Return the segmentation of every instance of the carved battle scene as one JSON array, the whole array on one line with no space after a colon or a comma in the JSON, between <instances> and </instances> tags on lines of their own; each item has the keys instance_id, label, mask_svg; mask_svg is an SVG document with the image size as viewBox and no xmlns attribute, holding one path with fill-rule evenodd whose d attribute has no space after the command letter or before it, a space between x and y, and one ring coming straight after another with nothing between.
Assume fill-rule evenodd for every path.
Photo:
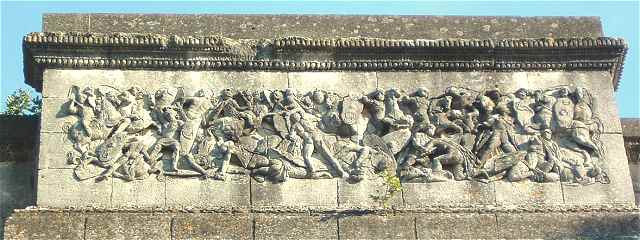
<instances>
[{"instance_id":1,"label":"carved battle scene","mask_svg":"<svg viewBox=\"0 0 640 240\"><path fill-rule=\"evenodd\" d=\"M133 181L152 177L196 177L229 180L229 174L249 174L257 181L283 182L290 178L308 179L343 178L353 183L375 177L384 172L397 176L403 182L423 183L466 180L486 182L500 180L510 181L561 182L576 184L609 183L604 167L605 149L599 139L603 125L593 111L592 97L586 89L563 86L547 89L519 89L512 93L495 88L479 91L453 86L441 93L434 94L423 88L409 93L395 89L379 89L371 93L359 95L342 95L322 90L299 92L293 89L277 90L247 90L225 89L220 92L203 89L189 96L180 88L164 88L151 93L138 86L122 90L106 86L81 88L75 86L70 89L68 102L61 107L65 114L75 116L77 121L65 125L64 130L73 144L73 150L67 154L69 164L75 165L76 179L101 181L113 177Z\"/></svg>"}]
</instances>

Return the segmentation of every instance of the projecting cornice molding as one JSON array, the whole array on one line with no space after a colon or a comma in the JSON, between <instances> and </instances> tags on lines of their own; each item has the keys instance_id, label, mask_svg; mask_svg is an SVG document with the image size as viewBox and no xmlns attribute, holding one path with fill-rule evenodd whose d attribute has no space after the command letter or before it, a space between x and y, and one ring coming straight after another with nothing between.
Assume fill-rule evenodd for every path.
<instances>
[{"instance_id":1,"label":"projecting cornice molding","mask_svg":"<svg viewBox=\"0 0 640 240\"><path fill-rule=\"evenodd\" d=\"M617 89L628 44L623 39L603 37L596 38L538 39L510 39L500 40L458 39L416 40L368 38L318 38L288 37L272 39L232 39L219 36L169 36L154 34L135 34L123 33L105 34L65 32L49 33L31 33L24 37L23 46L26 83L41 91L42 71L47 68L100 69L204 70L306 71L538 71L561 70L592 71L610 71L613 77L612 82Z\"/></svg>"}]
</instances>

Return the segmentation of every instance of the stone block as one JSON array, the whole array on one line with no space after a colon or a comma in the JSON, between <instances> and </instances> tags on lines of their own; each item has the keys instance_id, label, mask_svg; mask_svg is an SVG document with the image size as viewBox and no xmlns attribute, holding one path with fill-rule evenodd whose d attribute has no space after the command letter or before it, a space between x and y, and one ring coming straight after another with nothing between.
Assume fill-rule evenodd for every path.
<instances>
[{"instance_id":1,"label":"stone block","mask_svg":"<svg viewBox=\"0 0 640 240\"><path fill-rule=\"evenodd\" d=\"M339 216L338 220L339 228L339 233L340 239L416 239L414 226L415 227L414 219L413 215L408 214L392 215L351 215L345 214Z\"/></svg>"},{"instance_id":2,"label":"stone block","mask_svg":"<svg viewBox=\"0 0 640 240\"><path fill-rule=\"evenodd\" d=\"M622 136L619 134L602 134L600 139L606 147L605 152L606 160L603 164L603 169L605 169L610 180L610 184L603 184L597 183L586 186L577 186L563 185L563 193L566 204L620 204L631 205L635 204L635 198L632 184Z\"/></svg>"},{"instance_id":3,"label":"stone block","mask_svg":"<svg viewBox=\"0 0 640 240\"><path fill-rule=\"evenodd\" d=\"M159 15L151 14L128 14L124 15L120 14L90 14L91 22L91 32L105 32L109 33L120 32L126 32L145 33L150 32L162 34L165 22L158 18ZM124 23L124 22L128 23L123 25L117 23Z\"/></svg>"},{"instance_id":4,"label":"stone block","mask_svg":"<svg viewBox=\"0 0 640 240\"><path fill-rule=\"evenodd\" d=\"M496 205L523 205L525 206L547 204L563 204L562 186L559 182L553 183L539 183L528 181L513 182L503 181L495 181L496 199Z\"/></svg>"},{"instance_id":5,"label":"stone block","mask_svg":"<svg viewBox=\"0 0 640 240\"><path fill-rule=\"evenodd\" d=\"M478 92L479 93L487 89L499 86L502 91L509 92L514 91L526 85L527 77L526 72L442 72L442 84L439 84L433 87L434 94L442 94L448 87L455 86L467 88Z\"/></svg>"},{"instance_id":6,"label":"stone block","mask_svg":"<svg viewBox=\"0 0 640 240\"><path fill-rule=\"evenodd\" d=\"M26 211L24 212L18 212L6 219L6 223L4 235L4 239L10 240L27 239L84 239L84 231L85 217L80 214L73 214L62 212L32 212Z\"/></svg>"},{"instance_id":7,"label":"stone block","mask_svg":"<svg viewBox=\"0 0 640 240\"><path fill-rule=\"evenodd\" d=\"M220 90L228 88L243 90L276 89L283 89L287 88L287 77L286 73L276 72L249 72L227 71L165 71L157 73L157 77L153 87L148 89L154 91L163 87L178 87L182 88L187 96L191 96L201 89L207 89L213 92L217 96L220 94Z\"/></svg>"},{"instance_id":8,"label":"stone block","mask_svg":"<svg viewBox=\"0 0 640 240\"><path fill-rule=\"evenodd\" d=\"M455 206L486 205L491 205L495 204L494 183L482 183L466 181L448 181L450 182L418 183L403 183L403 196L406 207L415 208L438 205Z\"/></svg>"},{"instance_id":9,"label":"stone block","mask_svg":"<svg viewBox=\"0 0 640 240\"><path fill-rule=\"evenodd\" d=\"M566 17L532 17L531 20L535 19L536 24L524 24L524 30L528 35L549 38L559 38L582 37L590 37L594 38L602 36L602 25L600 21L597 17L586 17L581 19L580 24L573 25ZM570 25L572 27L566 27Z\"/></svg>"},{"instance_id":10,"label":"stone block","mask_svg":"<svg viewBox=\"0 0 640 240\"><path fill-rule=\"evenodd\" d=\"M146 86L145 89L150 92L163 88L181 88L186 96L192 96L198 91L204 88L204 81L206 74L205 72L197 71L158 71L156 74L156 78L155 83L151 86Z\"/></svg>"},{"instance_id":11,"label":"stone block","mask_svg":"<svg viewBox=\"0 0 640 240\"><path fill-rule=\"evenodd\" d=\"M380 198L386 193L387 186L382 178L375 178L373 179L366 179L357 183L350 183L342 179L338 179L338 205L342 208L346 207L361 208L395 207L399 207L403 206L402 191L399 191L389 198L385 200Z\"/></svg>"},{"instance_id":12,"label":"stone block","mask_svg":"<svg viewBox=\"0 0 640 240\"><path fill-rule=\"evenodd\" d=\"M338 239L338 227L337 220L335 215L319 215L297 214L255 214L255 239Z\"/></svg>"},{"instance_id":13,"label":"stone block","mask_svg":"<svg viewBox=\"0 0 640 240\"><path fill-rule=\"evenodd\" d=\"M40 130L41 132L54 133L52 132L60 133L67 132L63 129L70 127L77 122L79 118L75 115L69 115L67 112L69 104L68 98L44 98L42 104L42 108Z\"/></svg>"},{"instance_id":14,"label":"stone block","mask_svg":"<svg viewBox=\"0 0 640 240\"><path fill-rule=\"evenodd\" d=\"M243 72L233 71L213 71L209 72L206 72L203 80L205 81L203 85L210 89L221 90L227 88L246 90L277 89L286 89L288 85L287 73L281 72L249 72L241 71Z\"/></svg>"},{"instance_id":15,"label":"stone block","mask_svg":"<svg viewBox=\"0 0 640 240\"><path fill-rule=\"evenodd\" d=\"M638 213L614 213L610 212L580 213L570 212L572 213L497 213L498 228L497 228L500 238L511 239L515 238L522 239L610 239L613 237L630 236L638 236L639 232L638 225L639 221L638 217Z\"/></svg>"},{"instance_id":16,"label":"stone block","mask_svg":"<svg viewBox=\"0 0 640 240\"><path fill-rule=\"evenodd\" d=\"M251 199L254 207L269 207L273 206L296 207L304 208L305 207L323 207L334 208L338 206L337 197L337 179L318 179L314 180L304 179L289 179L285 182L281 183L269 183L271 182L257 183L252 178L251 189Z\"/></svg>"},{"instance_id":17,"label":"stone block","mask_svg":"<svg viewBox=\"0 0 640 240\"><path fill-rule=\"evenodd\" d=\"M57 133L40 133L40 139L38 156L38 169L72 169L76 167L68 162L67 157L67 153L76 151L73 148L73 144L66 133L59 132Z\"/></svg>"},{"instance_id":18,"label":"stone block","mask_svg":"<svg viewBox=\"0 0 640 240\"><path fill-rule=\"evenodd\" d=\"M54 69L46 69L43 74L43 85L42 94L43 98L53 97L62 98L68 98L70 88L75 85L83 89L89 86L93 87L104 86L110 86L120 88L124 88L132 86L132 84L140 84L141 79L139 78L135 81L126 81L124 73L128 71L116 70L96 70L76 69L72 70ZM135 71L139 73L144 71Z\"/></svg>"},{"instance_id":19,"label":"stone block","mask_svg":"<svg viewBox=\"0 0 640 240\"><path fill-rule=\"evenodd\" d=\"M93 213L87 217L86 224L86 239L171 239L171 216L167 214L129 213Z\"/></svg>"},{"instance_id":20,"label":"stone block","mask_svg":"<svg viewBox=\"0 0 640 240\"><path fill-rule=\"evenodd\" d=\"M418 239L498 239L499 237L496 231L497 225L495 214L461 213L427 213L425 214L415 214L416 222L415 226Z\"/></svg>"},{"instance_id":21,"label":"stone block","mask_svg":"<svg viewBox=\"0 0 640 240\"><path fill-rule=\"evenodd\" d=\"M350 93L353 94L367 94L373 92L377 86L377 82L375 73L369 72L288 72L289 83L289 87L297 90L302 93L311 91L318 89L335 92L337 93L346 95Z\"/></svg>"},{"instance_id":22,"label":"stone block","mask_svg":"<svg viewBox=\"0 0 640 240\"><path fill-rule=\"evenodd\" d=\"M195 177L191 178L168 177L166 181L166 203L168 208L191 208L208 209L226 207L250 207L250 184L249 176L245 175L229 174L228 180L224 181L209 179L203 179Z\"/></svg>"},{"instance_id":23,"label":"stone block","mask_svg":"<svg viewBox=\"0 0 640 240\"><path fill-rule=\"evenodd\" d=\"M394 88L405 91L409 94L411 94L420 87L428 89L432 95L442 94L434 92L434 86L444 85L442 78L441 72L377 72L376 74L378 82L377 87L383 89L387 89Z\"/></svg>"},{"instance_id":24,"label":"stone block","mask_svg":"<svg viewBox=\"0 0 640 240\"><path fill-rule=\"evenodd\" d=\"M112 207L117 208L162 208L166 207L166 191L165 187L166 182L158 180L155 175L151 175L143 180L126 181L121 179L114 178L113 180Z\"/></svg>"},{"instance_id":25,"label":"stone block","mask_svg":"<svg viewBox=\"0 0 640 240\"><path fill-rule=\"evenodd\" d=\"M86 14L67 15L64 17L58 17L54 15L43 14L42 20L43 22L42 27L44 32L90 32L90 16Z\"/></svg>"},{"instance_id":26,"label":"stone block","mask_svg":"<svg viewBox=\"0 0 640 240\"><path fill-rule=\"evenodd\" d=\"M138 70L93 70L77 69L73 70L53 69L47 69L43 74L43 88L42 92L43 98L59 98L68 99L71 87L76 85L82 89L88 87L97 88L114 89L124 90L134 86L140 87L147 91L153 91L162 87L167 87L174 83L167 81L162 82L157 79L160 71ZM187 77L185 81L189 80Z\"/></svg>"},{"instance_id":27,"label":"stone block","mask_svg":"<svg viewBox=\"0 0 640 240\"><path fill-rule=\"evenodd\" d=\"M171 227L172 239L230 239L251 239L253 232L253 222L249 215L236 213L232 214L204 213L198 214L182 214L176 215L173 219L173 223Z\"/></svg>"},{"instance_id":28,"label":"stone block","mask_svg":"<svg viewBox=\"0 0 640 240\"><path fill-rule=\"evenodd\" d=\"M38 171L37 206L41 207L60 208L67 208L72 207L79 208L92 207L103 208L110 207L112 188L112 179L97 182L93 179L78 181L75 177L72 169L42 169Z\"/></svg>"}]
</instances>

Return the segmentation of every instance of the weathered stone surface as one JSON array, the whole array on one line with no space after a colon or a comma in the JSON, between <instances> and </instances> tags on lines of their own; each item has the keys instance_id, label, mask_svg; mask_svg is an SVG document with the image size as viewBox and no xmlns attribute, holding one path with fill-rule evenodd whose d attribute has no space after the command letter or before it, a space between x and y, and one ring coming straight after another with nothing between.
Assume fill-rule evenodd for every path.
<instances>
[{"instance_id":1,"label":"weathered stone surface","mask_svg":"<svg viewBox=\"0 0 640 240\"><path fill-rule=\"evenodd\" d=\"M84 239L84 231L85 217L79 214L61 213L36 213L22 212L20 213L15 213L6 220L6 225L4 235L4 239L10 240L27 239Z\"/></svg>"},{"instance_id":2,"label":"weathered stone surface","mask_svg":"<svg viewBox=\"0 0 640 240\"><path fill-rule=\"evenodd\" d=\"M526 206L547 204L551 205L556 204L564 204L562 188L560 182L552 183L537 183L528 181L514 182L497 181L494 186L495 186L496 205L522 205Z\"/></svg>"},{"instance_id":3,"label":"weathered stone surface","mask_svg":"<svg viewBox=\"0 0 640 240\"><path fill-rule=\"evenodd\" d=\"M563 191L565 203L570 204L624 204L631 205L635 204L635 200L628 164L626 158L626 154L622 137L620 134L603 134L600 140L605 143L606 149L605 155L607 160L604 164L609 178L611 182L610 184L594 184L586 186L571 186L563 185Z\"/></svg>"},{"instance_id":4,"label":"weathered stone surface","mask_svg":"<svg viewBox=\"0 0 640 240\"><path fill-rule=\"evenodd\" d=\"M255 239L338 239L338 229L336 217L335 215L319 215L297 214L255 214Z\"/></svg>"},{"instance_id":5,"label":"weathered stone surface","mask_svg":"<svg viewBox=\"0 0 640 240\"><path fill-rule=\"evenodd\" d=\"M479 205L491 205L495 204L495 188L494 183L483 183L464 181L452 181L448 182L436 182L427 184L419 183L402 183L405 207L415 208L420 207L438 205L460 206Z\"/></svg>"},{"instance_id":6,"label":"weathered stone surface","mask_svg":"<svg viewBox=\"0 0 640 240\"><path fill-rule=\"evenodd\" d=\"M67 134L63 133L41 133L40 138L39 151L38 169L71 169L75 166L68 164L67 153L73 151L73 145Z\"/></svg>"},{"instance_id":7,"label":"weathered stone surface","mask_svg":"<svg viewBox=\"0 0 640 240\"><path fill-rule=\"evenodd\" d=\"M339 233L340 239L416 239L414 218L411 214L393 215L353 215L345 214L343 215L339 215L338 221L339 227Z\"/></svg>"},{"instance_id":8,"label":"weathered stone surface","mask_svg":"<svg viewBox=\"0 0 640 240\"><path fill-rule=\"evenodd\" d=\"M251 199L254 206L268 207L273 206L302 207L329 207L334 208L338 206L337 197L337 179L320 179L311 181L302 179L290 179L285 182L276 184L267 182L259 183L252 179L251 188Z\"/></svg>"},{"instance_id":9,"label":"weathered stone surface","mask_svg":"<svg viewBox=\"0 0 640 240\"><path fill-rule=\"evenodd\" d=\"M130 182L115 178L113 180L113 191L112 195L111 206L115 208L162 208L166 207L166 181L161 181L152 175L143 180L137 180Z\"/></svg>"},{"instance_id":10,"label":"weathered stone surface","mask_svg":"<svg viewBox=\"0 0 640 240\"><path fill-rule=\"evenodd\" d=\"M269 38L287 36L322 37L359 37L398 38L402 39L413 38L438 39L445 38L463 38L494 39L587 36L596 37L603 35L599 18L595 17L504 17L488 16L484 17L446 16L379 16L297 15L213 15L209 14L187 15L161 14L45 14L43 29L47 31L74 31L83 30L88 26L86 18L91 21L89 32L124 32L157 33L184 35L204 35L221 34L228 37L239 38Z\"/></svg>"},{"instance_id":11,"label":"weathered stone surface","mask_svg":"<svg viewBox=\"0 0 640 240\"><path fill-rule=\"evenodd\" d=\"M203 79L205 82L205 86L215 90L221 90L226 88L230 88L248 90L284 89L288 87L287 73L281 72L252 72L222 71L206 72Z\"/></svg>"},{"instance_id":12,"label":"weathered stone surface","mask_svg":"<svg viewBox=\"0 0 640 240\"><path fill-rule=\"evenodd\" d=\"M140 33L145 32L162 32L168 22L158 19L164 15L156 14L135 14L123 15L101 14L92 14L88 16L91 18L91 31L103 31L107 30L115 32L136 32ZM129 23L125 25L117 24L126 22Z\"/></svg>"},{"instance_id":13,"label":"weathered stone surface","mask_svg":"<svg viewBox=\"0 0 640 240\"><path fill-rule=\"evenodd\" d=\"M40 169L38 173L37 205L41 207L61 208L76 207L91 207L106 208L110 207L112 192L112 179L96 182L92 179L81 181L77 181L74 176L73 169Z\"/></svg>"},{"instance_id":14,"label":"weathered stone surface","mask_svg":"<svg viewBox=\"0 0 640 240\"><path fill-rule=\"evenodd\" d=\"M43 105L41 116L40 132L52 133L56 132L58 133L65 132L65 129L69 127L78 120L78 117L74 115L70 115L67 113L69 98L54 98L44 98L42 103Z\"/></svg>"},{"instance_id":15,"label":"weathered stone surface","mask_svg":"<svg viewBox=\"0 0 640 240\"><path fill-rule=\"evenodd\" d=\"M595 239L610 239L615 236L616 237L629 236L627 237L637 236L640 232L639 226L640 221L637 213L531 213L509 214L498 213L497 216L498 225L497 229L500 237L508 239L517 238L572 239L578 238Z\"/></svg>"},{"instance_id":16,"label":"weathered stone surface","mask_svg":"<svg viewBox=\"0 0 640 240\"><path fill-rule=\"evenodd\" d=\"M438 182L429 184L417 183L402 183L405 206L408 207L416 207L432 205L469 205L468 186L467 182ZM447 194L443 194L443 192L447 192Z\"/></svg>"},{"instance_id":17,"label":"weathered stone surface","mask_svg":"<svg viewBox=\"0 0 640 240\"><path fill-rule=\"evenodd\" d=\"M183 208L187 207L192 208L207 209L225 207L248 207L250 204L250 195L249 176L245 175L228 174L229 181L222 181L209 179L203 180L199 178L166 178L166 203L169 208Z\"/></svg>"},{"instance_id":18,"label":"weathered stone surface","mask_svg":"<svg viewBox=\"0 0 640 240\"><path fill-rule=\"evenodd\" d=\"M442 79L442 72L376 72L376 76L378 81L377 87L383 89L388 89L395 88L401 90L407 91L407 93L412 93L419 88L429 89L431 93L436 94L440 92L434 92L434 86L444 85L445 84Z\"/></svg>"},{"instance_id":19,"label":"weathered stone surface","mask_svg":"<svg viewBox=\"0 0 640 240\"><path fill-rule=\"evenodd\" d=\"M435 93L444 92L449 86L460 86L479 92L493 88L498 86L500 90L507 92L512 92L526 84L527 76L526 72L442 72L442 84L438 84L431 88ZM539 86L528 87L534 89L543 88Z\"/></svg>"},{"instance_id":20,"label":"weathered stone surface","mask_svg":"<svg viewBox=\"0 0 640 240\"><path fill-rule=\"evenodd\" d=\"M375 179L370 179L356 183L350 183L342 179L338 180L338 203L339 207L367 208L370 207L399 207L403 206L402 191L395 192L392 196L385 195L388 187L386 183L380 178ZM389 197L388 200L384 198Z\"/></svg>"},{"instance_id":21,"label":"weathered stone surface","mask_svg":"<svg viewBox=\"0 0 640 240\"><path fill-rule=\"evenodd\" d=\"M536 24L524 24L524 31L529 34L541 37L558 38L564 36L572 36L578 34L586 37L589 36L596 37L603 32L602 25L598 17L590 17L586 18L576 17L531 17L530 19L536 22ZM571 25L571 22L579 19L589 19L592 21L583 21L578 25L573 25L570 27L567 25Z\"/></svg>"},{"instance_id":22,"label":"weathered stone surface","mask_svg":"<svg viewBox=\"0 0 640 240\"><path fill-rule=\"evenodd\" d=\"M430 214L415 214L416 223L415 227L418 239L496 239L501 238L496 231L497 225L495 214L489 214L465 213L460 214L454 213L432 213Z\"/></svg>"},{"instance_id":23,"label":"weathered stone surface","mask_svg":"<svg viewBox=\"0 0 640 240\"><path fill-rule=\"evenodd\" d=\"M226 214L204 213L202 214L178 214L173 218L172 231L172 239L252 239L253 231L253 223L252 219L249 215L237 213L231 214Z\"/></svg>"},{"instance_id":24,"label":"weathered stone surface","mask_svg":"<svg viewBox=\"0 0 640 240\"><path fill-rule=\"evenodd\" d=\"M377 84L375 73L365 72L288 72L289 82L289 87L304 92L311 91L318 89L335 92L341 94L346 95L350 93L356 95L354 94L370 93L376 89Z\"/></svg>"},{"instance_id":25,"label":"weathered stone surface","mask_svg":"<svg viewBox=\"0 0 640 240\"><path fill-rule=\"evenodd\" d=\"M54 97L68 99L70 86L77 86L83 89L89 86L93 87L102 86L110 86L129 87L135 84L145 85L144 82L145 78L140 77L141 73L143 76L146 71L101 70L91 69L93 70L81 69L70 70L68 69L46 69L43 74L43 88L42 92L43 98ZM125 80L125 71L129 75L133 74L137 78L130 81ZM154 86L148 82L150 87Z\"/></svg>"},{"instance_id":26,"label":"weathered stone surface","mask_svg":"<svg viewBox=\"0 0 640 240\"><path fill-rule=\"evenodd\" d=\"M50 32L53 31L58 31L64 29L64 31L79 32L90 32L90 16L81 14L73 15L62 15L52 14L54 15L47 14L42 15L42 30Z\"/></svg>"},{"instance_id":27,"label":"weathered stone surface","mask_svg":"<svg viewBox=\"0 0 640 240\"><path fill-rule=\"evenodd\" d=\"M204 88L208 89L217 94L221 90L229 88L244 90L277 89L286 89L288 84L286 73L276 72L254 72L222 71L210 71L206 72L198 71L163 71L157 72L156 87L149 89L153 91L162 87L181 87L184 91L186 95L191 96L197 91Z\"/></svg>"},{"instance_id":28,"label":"weathered stone surface","mask_svg":"<svg viewBox=\"0 0 640 240\"><path fill-rule=\"evenodd\" d=\"M92 214L87 216L86 225L86 239L171 239L171 216L167 214L156 214L158 215L139 213L135 214L125 213L105 213L103 214Z\"/></svg>"}]
</instances>

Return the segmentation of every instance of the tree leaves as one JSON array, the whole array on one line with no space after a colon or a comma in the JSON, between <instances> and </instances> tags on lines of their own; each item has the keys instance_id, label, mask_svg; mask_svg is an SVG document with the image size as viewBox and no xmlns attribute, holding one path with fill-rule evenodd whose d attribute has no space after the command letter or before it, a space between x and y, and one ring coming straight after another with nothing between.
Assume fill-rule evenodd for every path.
<instances>
[{"instance_id":1,"label":"tree leaves","mask_svg":"<svg viewBox=\"0 0 640 240\"><path fill-rule=\"evenodd\" d=\"M28 90L24 89L18 89L6 98L6 110L1 115L19 115L23 116L30 115L37 115L41 113L42 107L42 98L37 96L33 96Z\"/></svg>"}]
</instances>

